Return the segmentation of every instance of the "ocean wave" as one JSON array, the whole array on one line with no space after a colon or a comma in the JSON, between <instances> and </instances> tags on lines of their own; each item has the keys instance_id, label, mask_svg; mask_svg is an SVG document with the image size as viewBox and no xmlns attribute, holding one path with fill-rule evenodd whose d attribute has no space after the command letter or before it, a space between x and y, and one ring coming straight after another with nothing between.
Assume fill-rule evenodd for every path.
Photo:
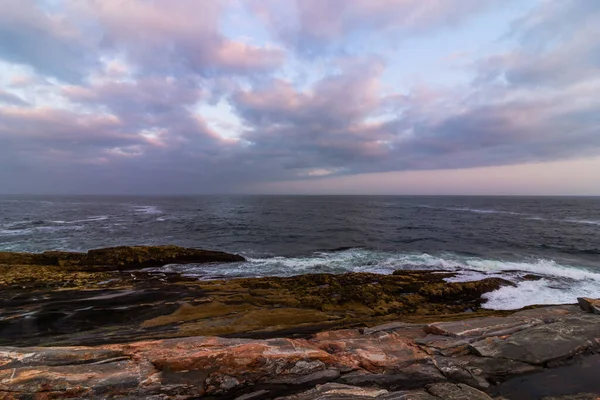
<instances>
[{"instance_id":1,"label":"ocean wave","mask_svg":"<svg viewBox=\"0 0 600 400\"><path fill-rule=\"evenodd\" d=\"M600 220L592 220L570 219L566 219L562 221L572 223L590 225L596 225L600 226Z\"/></svg>"},{"instance_id":2,"label":"ocean wave","mask_svg":"<svg viewBox=\"0 0 600 400\"><path fill-rule=\"evenodd\" d=\"M424 205L420 205L417 207L423 208L436 209L441 210L454 211L467 212L479 214L498 214L519 215L528 215L528 214L510 211L493 209L484 209L465 207L439 207Z\"/></svg>"},{"instance_id":3,"label":"ocean wave","mask_svg":"<svg viewBox=\"0 0 600 400\"><path fill-rule=\"evenodd\" d=\"M69 221L65 221L61 220L49 221L51 222L59 224L74 224L79 223L92 222L101 221L109 219L109 216L103 215L99 215L101 216L93 216L83 219Z\"/></svg>"},{"instance_id":4,"label":"ocean wave","mask_svg":"<svg viewBox=\"0 0 600 400\"><path fill-rule=\"evenodd\" d=\"M357 248L332 252L317 252L305 257L280 257L248 258L246 262L230 264L172 265L154 270L165 272L175 272L200 279L210 279L244 277L283 276L318 273L368 272L382 274L390 274L397 270L438 270L452 272L456 275L445 280L452 282L462 282L478 280L491 277L501 277L512 282L517 286L504 287L485 296L486 302L483 307L493 309L515 309L534 304L560 304L573 303L579 295L598 297L600 293L600 272L574 266L562 265L552 260L505 261L461 256L454 254L431 255L424 253L397 253ZM538 275L538 280L526 280L526 275Z\"/></svg>"},{"instance_id":5,"label":"ocean wave","mask_svg":"<svg viewBox=\"0 0 600 400\"><path fill-rule=\"evenodd\" d=\"M136 213L145 214L163 214L163 211L161 210L156 206L150 205L152 206L135 206L133 207Z\"/></svg>"},{"instance_id":6,"label":"ocean wave","mask_svg":"<svg viewBox=\"0 0 600 400\"><path fill-rule=\"evenodd\" d=\"M480 214L499 214L520 215L527 215L527 214L516 212L502 210L488 209L480 209L464 207L461 207L457 208L445 208L443 209L454 211L459 211L475 213Z\"/></svg>"},{"instance_id":7,"label":"ocean wave","mask_svg":"<svg viewBox=\"0 0 600 400\"><path fill-rule=\"evenodd\" d=\"M77 225L72 225L68 226L42 226L26 228L18 229L0 229L0 236L19 236L32 234L41 232L52 233L65 230L83 230L85 226Z\"/></svg>"},{"instance_id":8,"label":"ocean wave","mask_svg":"<svg viewBox=\"0 0 600 400\"><path fill-rule=\"evenodd\" d=\"M595 279L590 281L580 280L575 283L558 279L550 279L547 278L533 281L522 281L517 283L516 286L505 286L495 291L483 295L482 297L487 300L483 307L498 310L507 310L516 309L535 304L539 305L544 304L570 304L575 303L577 297L597 297L600 293L600 282Z\"/></svg>"}]
</instances>

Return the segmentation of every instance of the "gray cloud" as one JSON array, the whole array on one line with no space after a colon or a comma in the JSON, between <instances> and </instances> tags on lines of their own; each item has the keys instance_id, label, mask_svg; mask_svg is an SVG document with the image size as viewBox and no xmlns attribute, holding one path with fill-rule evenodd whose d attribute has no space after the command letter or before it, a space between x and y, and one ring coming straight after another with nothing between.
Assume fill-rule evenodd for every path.
<instances>
[{"instance_id":1,"label":"gray cloud","mask_svg":"<svg viewBox=\"0 0 600 400\"><path fill-rule=\"evenodd\" d=\"M0 0L0 58L16 63L30 65L39 72L50 75L69 81L80 81L91 69L99 64L95 56L84 50L89 50L89 43L78 27L74 25L73 21L50 14L42 8L40 4L34 0L13 1L9 0Z\"/></svg>"},{"instance_id":2,"label":"gray cloud","mask_svg":"<svg viewBox=\"0 0 600 400\"><path fill-rule=\"evenodd\" d=\"M369 172L476 167L564 159L600 154L599 46L600 7L587 1L543 2L513 25L508 35L518 46L473 62L474 80L468 85L447 89L414 87L407 93L395 93L386 86L384 76L389 67L381 57L344 57L334 50L324 54L329 72L304 88L279 69L287 54L325 52L352 32L420 32L456 24L484 7L480 1L459 3L431 2L425 13L425 1L351 1L340 14L339 2L298 2L293 10L297 22L286 27L274 20L282 3L247 3L288 48L257 46L225 37L219 25L224 2L208 2L201 14L195 1L168 2L71 1L51 11L32 1L22 3L0 2L7 12L0 17L0 42L12 37L8 46L0 48L0 59L31 66L41 75L59 79L19 78L10 83L11 91L0 90L0 178L4 191L55 191L147 193L236 191L238 185ZM220 100L230 105L242 124L238 139L223 137L197 107L202 104L217 104ZM232 122L227 130L239 129ZM477 6L467 13L466 6Z\"/></svg>"}]
</instances>

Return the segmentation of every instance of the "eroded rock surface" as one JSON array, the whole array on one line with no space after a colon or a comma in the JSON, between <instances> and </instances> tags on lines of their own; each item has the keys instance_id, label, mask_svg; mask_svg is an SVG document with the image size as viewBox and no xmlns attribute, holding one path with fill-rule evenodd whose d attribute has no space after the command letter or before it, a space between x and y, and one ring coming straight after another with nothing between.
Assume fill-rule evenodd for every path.
<instances>
[{"instance_id":1,"label":"eroded rock surface","mask_svg":"<svg viewBox=\"0 0 600 400\"><path fill-rule=\"evenodd\" d=\"M448 322L424 324L390 323L368 329L350 329L322 332L306 338L245 339L241 338L195 337L145 341L89 347L35 348L0 347L0 399L94 398L134 398L173 399L210 398L233 399L345 400L355 399L488 400L515 377L544 375L548 370L567 371L574 356L592 360L600 346L600 316L587 313L575 306L553 306L519 312L505 318L481 318L463 322ZM594 378L558 389L555 397L561 398L589 398L590 387L600 393L600 383ZM528 399L526 391L513 391L515 400Z\"/></svg>"},{"instance_id":2,"label":"eroded rock surface","mask_svg":"<svg viewBox=\"0 0 600 400\"><path fill-rule=\"evenodd\" d=\"M403 322L430 322L436 320L452 320L508 313L481 309L481 295L510 283L497 277L474 282L445 282L453 273L434 271L408 271L387 276L367 273L352 273L339 275L319 274L289 277L277 277L200 281L178 274L176 265L167 272L157 267L169 263L236 262L244 259L236 255L170 246L140 246L93 250L86 253L48 252L40 254L0 253L0 345L37 346L91 345L160 338L216 335L255 338L306 335L330 329L375 325L402 318Z\"/></svg>"}]
</instances>

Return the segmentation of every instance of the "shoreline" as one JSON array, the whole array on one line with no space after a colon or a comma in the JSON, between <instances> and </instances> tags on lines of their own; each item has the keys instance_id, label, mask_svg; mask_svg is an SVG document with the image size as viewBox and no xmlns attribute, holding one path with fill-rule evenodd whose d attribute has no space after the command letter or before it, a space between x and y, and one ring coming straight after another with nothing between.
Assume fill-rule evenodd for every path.
<instances>
[{"instance_id":1,"label":"shoreline","mask_svg":"<svg viewBox=\"0 0 600 400\"><path fill-rule=\"evenodd\" d=\"M454 273L442 271L398 271L390 275L367 273L325 274L201 281L174 273L155 273L143 270L149 266L180 263L238 262L244 258L232 254L168 246L139 246L91 250L88 254L50 251L38 254L0 252L0 289L6 294L1 306L0 345L92 345L101 343L200 335L213 335L258 338L312 334L323 330L375 325L400 318L408 322L431 322L435 320L453 320L495 315L508 315L513 311L483 310L481 295L512 283L498 277L469 282L446 282Z\"/></svg>"},{"instance_id":2,"label":"shoreline","mask_svg":"<svg viewBox=\"0 0 600 400\"><path fill-rule=\"evenodd\" d=\"M171 246L124 246L81 253L49 252L38 254L0 252L0 388L0 398L140 398L300 399L488 399L499 396L509 399L530 399L518 395L526 387L551 387L554 395L570 395L600 388L585 372L599 367L600 325L600 304L581 299L581 305L534 306L512 311L483 310L481 295L513 283L497 277L470 282L445 282L453 273L442 271L397 271L390 276L367 273L325 274L201 281L172 273L148 273L141 268L177 263L239 262L242 256ZM583 380L567 390L567 381L574 370ZM553 373L568 392L545 383ZM539 398L549 395L539 389Z\"/></svg>"}]
</instances>

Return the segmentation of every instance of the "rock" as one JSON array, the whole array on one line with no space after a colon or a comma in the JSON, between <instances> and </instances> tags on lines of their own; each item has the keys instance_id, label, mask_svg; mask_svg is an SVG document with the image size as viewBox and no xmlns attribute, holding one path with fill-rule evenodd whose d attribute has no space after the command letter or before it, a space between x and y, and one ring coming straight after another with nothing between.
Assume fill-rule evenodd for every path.
<instances>
[{"instance_id":1,"label":"rock","mask_svg":"<svg viewBox=\"0 0 600 400\"><path fill-rule=\"evenodd\" d=\"M421 287L418 292L420 294L432 298L458 299L465 296L481 295L485 293L499 289L500 287L514 284L509 281L499 278L486 278L478 281L462 282L446 282L429 285Z\"/></svg>"},{"instance_id":2,"label":"rock","mask_svg":"<svg viewBox=\"0 0 600 400\"><path fill-rule=\"evenodd\" d=\"M582 310L589 313L600 314L600 299L582 298L577 298L579 304Z\"/></svg>"},{"instance_id":3,"label":"rock","mask_svg":"<svg viewBox=\"0 0 600 400\"><path fill-rule=\"evenodd\" d=\"M26 348L4 347L0 349L0 369L16 368L40 366L49 366L72 365L96 363L97 364L112 362L122 359L129 359L122 351L107 349L87 348L83 347L77 348Z\"/></svg>"},{"instance_id":4,"label":"rock","mask_svg":"<svg viewBox=\"0 0 600 400\"><path fill-rule=\"evenodd\" d=\"M428 384L445 381L447 379L440 372L433 363L424 363L406 366L402 368L390 369L380 373L371 373L364 371L356 371L345 374L338 379L339 382L351 385L384 387L390 390L421 388Z\"/></svg>"},{"instance_id":5,"label":"rock","mask_svg":"<svg viewBox=\"0 0 600 400\"><path fill-rule=\"evenodd\" d=\"M471 355L456 357L442 357L438 356L434 357L435 364L448 380L467 384L476 388L484 390L490 387L490 383L495 384L506 380L514 376L518 376L540 371L541 367L534 366L521 362L499 358L495 358L479 357Z\"/></svg>"},{"instance_id":6,"label":"rock","mask_svg":"<svg viewBox=\"0 0 600 400\"><path fill-rule=\"evenodd\" d=\"M239 337L264 338L286 336L308 335L337 328L374 326L363 331L367 336L382 331L395 332L407 338L425 337L422 325L426 322L452 320L490 315L507 315L506 311L483 310L479 307L482 301L479 292L471 289L475 283L470 283L461 294L458 286L453 286L454 298L414 294L422 288L424 293L435 292L447 275L427 271L412 271L385 276L367 273L330 274L203 281L173 273L128 270L134 266L187 260L189 250L199 262L206 253L194 250L174 248L166 247L122 248L99 250L79 254L81 258L54 251L54 265L0 265L0 288L4 295L0 300L0 345L37 346L89 345L173 337L233 335ZM87 265L96 263L113 263L121 266ZM404 322L381 325L400 318Z\"/></svg>"},{"instance_id":7,"label":"rock","mask_svg":"<svg viewBox=\"0 0 600 400\"><path fill-rule=\"evenodd\" d=\"M219 262L233 262L246 261L242 256L216 251L201 250L176 246L121 246L117 247L97 249L82 253L55 251L49 251L39 254L0 252L0 265L37 265L70 267L81 270L91 267L98 267L106 266L121 270L151 267L159 267L167 264Z\"/></svg>"},{"instance_id":8,"label":"rock","mask_svg":"<svg viewBox=\"0 0 600 400\"><path fill-rule=\"evenodd\" d=\"M464 355L469 354L470 351L469 342L463 339L436 335L428 335L424 337L415 339L415 343L421 345L423 349L432 355L437 354L447 357L449 356Z\"/></svg>"},{"instance_id":9,"label":"rock","mask_svg":"<svg viewBox=\"0 0 600 400\"><path fill-rule=\"evenodd\" d=\"M480 338L495 336L500 336L510 334L524 330L543 323L543 321L534 319L527 319L516 317L490 317L488 318L474 319L462 321L429 324L425 331L435 334L469 338L475 337Z\"/></svg>"},{"instance_id":10,"label":"rock","mask_svg":"<svg viewBox=\"0 0 600 400\"><path fill-rule=\"evenodd\" d=\"M386 395L381 396L376 399L380 400L439 400L440 398L432 395L423 390L413 390L411 391L401 391L390 393Z\"/></svg>"},{"instance_id":11,"label":"rock","mask_svg":"<svg viewBox=\"0 0 600 400\"><path fill-rule=\"evenodd\" d=\"M420 325L403 322L396 321L367 328L363 329L363 334L368 335L380 332L396 332L400 334L404 337L408 337L415 338L424 336L425 333L423 329L426 325Z\"/></svg>"},{"instance_id":12,"label":"rock","mask_svg":"<svg viewBox=\"0 0 600 400\"><path fill-rule=\"evenodd\" d=\"M493 400L487 394L462 383L457 384L449 383L439 383L430 385L425 388L429 393L444 400Z\"/></svg>"},{"instance_id":13,"label":"rock","mask_svg":"<svg viewBox=\"0 0 600 400\"><path fill-rule=\"evenodd\" d=\"M78 262L79 265L90 266L100 266L105 265L114 266L121 270L135 269L151 267L158 267L168 264L204 263L211 262L235 262L246 261L243 257L238 255L215 251L200 250L175 246L120 246L120 247L97 249L88 251L84 259Z\"/></svg>"},{"instance_id":14,"label":"rock","mask_svg":"<svg viewBox=\"0 0 600 400\"><path fill-rule=\"evenodd\" d=\"M142 399L216 397L241 400L282 398L295 399L355 399L408 400L471 399L490 400L489 396L477 389L492 390L497 387L500 393L519 391L520 383L553 378L557 374L570 380L569 368L579 368L578 376L585 377L584 390L596 384L595 373L598 355L590 355L574 365L553 362L596 347L600 342L600 320L597 316L561 306L519 313L504 320L485 318L469 324L431 324L448 335L416 334L424 325L390 324L366 334L363 330L351 329L321 332L309 338L277 338L265 340L211 337L195 337L145 341L89 347L22 348L0 347L0 398L18 399L41 398L123 398ZM506 331L508 326L511 333L491 337L489 333ZM514 330L515 319L525 324L523 329ZM561 364L557 369L542 368ZM509 378L519 376L519 382ZM531 321L543 321L536 325Z\"/></svg>"},{"instance_id":15,"label":"rock","mask_svg":"<svg viewBox=\"0 0 600 400\"><path fill-rule=\"evenodd\" d=\"M576 316L567 316L558 321L533 327L529 329L515 333L506 338L498 337L491 337L471 343L471 347L476 354L483 357L501 358L514 360L536 365L541 365L547 362L567 358L586 350L595 348L600 345L600 318L593 315L584 314Z\"/></svg>"},{"instance_id":16,"label":"rock","mask_svg":"<svg viewBox=\"0 0 600 400\"><path fill-rule=\"evenodd\" d=\"M25 398L37 393L43 396L58 398L67 396L72 397L98 397L106 395L114 396L118 395L139 394L141 390L140 385L141 384L139 371L136 365L129 361L119 361L105 364L88 364L74 366L34 367L17 368L0 370L0 398L11 398L5 396L10 393L13 398Z\"/></svg>"},{"instance_id":17,"label":"rock","mask_svg":"<svg viewBox=\"0 0 600 400\"><path fill-rule=\"evenodd\" d=\"M329 384L319 385L315 388L299 394L278 398L278 400L332 400L355 399L371 399L375 398L379 399L383 395L388 393L389 391L375 388L364 388L342 384L328 383Z\"/></svg>"},{"instance_id":18,"label":"rock","mask_svg":"<svg viewBox=\"0 0 600 400\"><path fill-rule=\"evenodd\" d=\"M269 391L267 390L259 390L253 392L236 397L234 400L259 400L264 398L268 395Z\"/></svg>"}]
</instances>

